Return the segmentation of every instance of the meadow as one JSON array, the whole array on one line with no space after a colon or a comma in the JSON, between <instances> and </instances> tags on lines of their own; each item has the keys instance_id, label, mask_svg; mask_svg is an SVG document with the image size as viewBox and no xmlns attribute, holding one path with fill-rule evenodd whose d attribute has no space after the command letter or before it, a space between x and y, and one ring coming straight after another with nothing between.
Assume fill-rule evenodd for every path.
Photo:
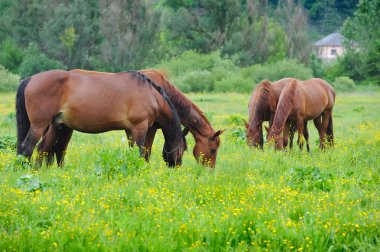
<instances>
[{"instance_id":1,"label":"meadow","mask_svg":"<svg viewBox=\"0 0 380 252\"><path fill-rule=\"evenodd\" d=\"M140 159L136 148L129 148L123 132L113 132L96 135L89 135L75 132L69 146L64 167L42 167L36 171L15 154L15 129L14 94L0 94L0 251L277 251L380 251L380 90L368 88L345 94L338 94L333 114L334 122L335 146L322 151L318 149L317 132L313 123L309 123L311 150L309 154L296 148L292 151L276 152L266 144L263 151L249 148L245 141L245 130L241 118L247 118L248 94L189 94L190 99L204 111L215 129L227 129L222 137L215 170L198 165L192 156L193 138L188 136L189 151L184 155L182 167L174 169L167 168L161 157L163 138L159 133L154 142L152 158L149 165Z\"/></svg>"}]
</instances>

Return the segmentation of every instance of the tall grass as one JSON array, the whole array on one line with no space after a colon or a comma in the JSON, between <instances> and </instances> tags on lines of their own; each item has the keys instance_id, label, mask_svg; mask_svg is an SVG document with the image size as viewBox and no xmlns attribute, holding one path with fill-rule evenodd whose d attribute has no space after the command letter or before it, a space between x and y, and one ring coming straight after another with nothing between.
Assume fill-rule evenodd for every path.
<instances>
[{"instance_id":1,"label":"tall grass","mask_svg":"<svg viewBox=\"0 0 380 252\"><path fill-rule=\"evenodd\" d=\"M193 94L188 96L205 111L215 129L228 128L221 138L222 143L218 156L216 168L212 171L197 164L190 153L195 141L188 137L190 151L185 154L182 167L175 169L167 169L160 155L163 143L163 135L157 135L154 145L151 163L139 162L137 150L128 149L124 134L120 132L92 135L75 133L69 147L64 168L52 167L33 170L15 157L13 148L0 149L0 250L15 251L25 250L32 251L50 250L59 251L184 251L242 251L273 250L296 251L354 250L379 251L380 201L379 195L380 161L380 92L356 92L338 96L334 112L336 147L322 151L317 148L317 133L310 122L311 153L300 151L276 152L266 145L263 151L248 148L244 139L244 131L239 119L247 117L248 94ZM0 94L0 135L14 136L15 129L14 122L6 122L13 107L13 95Z\"/></svg>"}]
</instances>

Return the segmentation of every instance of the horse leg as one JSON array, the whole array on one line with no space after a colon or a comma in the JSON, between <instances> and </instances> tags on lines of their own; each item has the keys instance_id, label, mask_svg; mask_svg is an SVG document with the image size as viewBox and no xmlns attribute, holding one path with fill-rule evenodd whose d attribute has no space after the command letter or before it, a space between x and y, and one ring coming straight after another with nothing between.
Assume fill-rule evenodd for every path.
<instances>
[{"instance_id":1,"label":"horse leg","mask_svg":"<svg viewBox=\"0 0 380 252\"><path fill-rule=\"evenodd\" d=\"M313 119L313 121L315 126L318 131L319 137L321 133L322 122L321 124L321 116L319 116Z\"/></svg>"},{"instance_id":2,"label":"horse leg","mask_svg":"<svg viewBox=\"0 0 380 252\"><path fill-rule=\"evenodd\" d=\"M322 123L320 137L320 148L322 149L324 148L324 144L326 132L328 127L330 118L332 111L330 110L325 110L322 115Z\"/></svg>"},{"instance_id":3,"label":"horse leg","mask_svg":"<svg viewBox=\"0 0 380 252\"><path fill-rule=\"evenodd\" d=\"M286 148L288 144L289 132L289 131L291 127L292 126L288 123L286 123L283 131L283 147Z\"/></svg>"},{"instance_id":4,"label":"horse leg","mask_svg":"<svg viewBox=\"0 0 380 252\"><path fill-rule=\"evenodd\" d=\"M154 124L152 127L148 128L148 131L147 131L145 140L144 145L145 152L144 155L145 160L149 161L149 160L151 153L153 141L157 130L157 128Z\"/></svg>"},{"instance_id":5,"label":"horse leg","mask_svg":"<svg viewBox=\"0 0 380 252\"><path fill-rule=\"evenodd\" d=\"M38 154L35 162L36 166L36 167L40 167L42 164L43 159L46 158L46 165L49 166L52 164L54 156L53 147L57 139L57 132L54 126L50 125L47 131L43 136L41 141L37 144Z\"/></svg>"},{"instance_id":6,"label":"horse leg","mask_svg":"<svg viewBox=\"0 0 380 252\"><path fill-rule=\"evenodd\" d=\"M291 124L291 127L289 129L289 134L290 138L289 143L289 148L292 149L293 147L294 134L296 130L296 128L295 124Z\"/></svg>"},{"instance_id":7,"label":"horse leg","mask_svg":"<svg viewBox=\"0 0 380 252\"><path fill-rule=\"evenodd\" d=\"M147 155L145 155L146 151L144 147L144 145L148 129L147 125L145 123L139 124L141 125L136 126L131 130L132 140L133 143L136 143L140 150L140 156L145 158L145 159L148 163Z\"/></svg>"},{"instance_id":8,"label":"horse leg","mask_svg":"<svg viewBox=\"0 0 380 252\"><path fill-rule=\"evenodd\" d=\"M297 144L298 144L300 149L302 150L303 148L304 141L303 137L304 129L304 122L303 118L299 118L297 122L297 126L298 134Z\"/></svg>"},{"instance_id":9,"label":"horse leg","mask_svg":"<svg viewBox=\"0 0 380 252\"><path fill-rule=\"evenodd\" d=\"M304 126L304 135L306 142L306 143L307 152L310 152L309 139L309 134L307 126L307 122L308 123L305 119Z\"/></svg>"},{"instance_id":10,"label":"horse leg","mask_svg":"<svg viewBox=\"0 0 380 252\"><path fill-rule=\"evenodd\" d=\"M25 139L21 145L21 147L20 154L26 157L30 160L33 153L33 151L38 141L41 137L43 134L45 130L45 128L39 127L34 127L32 124L29 130Z\"/></svg>"},{"instance_id":11,"label":"horse leg","mask_svg":"<svg viewBox=\"0 0 380 252\"><path fill-rule=\"evenodd\" d=\"M67 147L72 135L73 131L73 129L69 128L68 127L64 125L60 125L58 131L57 135L58 135L56 144L53 146L53 150L56 155L57 161L57 165L60 167L62 167L64 163L64 159L66 152Z\"/></svg>"},{"instance_id":12,"label":"horse leg","mask_svg":"<svg viewBox=\"0 0 380 252\"><path fill-rule=\"evenodd\" d=\"M329 121L326 133L327 137L327 140L330 146L332 146L334 143L333 126L332 113L332 111L329 118Z\"/></svg>"},{"instance_id":13,"label":"horse leg","mask_svg":"<svg viewBox=\"0 0 380 252\"><path fill-rule=\"evenodd\" d=\"M128 141L129 147L133 147L134 145L134 143L132 137L132 131L128 129L125 129L125 131Z\"/></svg>"}]
</instances>

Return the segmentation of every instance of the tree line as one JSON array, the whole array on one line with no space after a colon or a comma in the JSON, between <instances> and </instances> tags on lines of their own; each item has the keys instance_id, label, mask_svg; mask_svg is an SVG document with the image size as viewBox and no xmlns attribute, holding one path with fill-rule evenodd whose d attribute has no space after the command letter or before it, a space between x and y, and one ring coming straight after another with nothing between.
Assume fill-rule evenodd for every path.
<instances>
[{"instance_id":1,"label":"tree line","mask_svg":"<svg viewBox=\"0 0 380 252\"><path fill-rule=\"evenodd\" d=\"M0 0L0 64L10 71L24 77L45 70L54 68L69 69L77 68L94 69L100 71L122 71L153 66L179 57L188 51L204 54L211 54L217 51L222 58L232 59L239 67L247 67L257 64L269 64L288 59L294 59L298 62L311 68L314 76L331 78L345 75L357 81L375 80L379 73L379 57L380 39L378 21L380 0L318 0L208 0L59 0ZM313 56L312 42L336 30L343 32L346 37L360 44L361 50L350 49L345 57L326 67Z\"/></svg>"}]
</instances>

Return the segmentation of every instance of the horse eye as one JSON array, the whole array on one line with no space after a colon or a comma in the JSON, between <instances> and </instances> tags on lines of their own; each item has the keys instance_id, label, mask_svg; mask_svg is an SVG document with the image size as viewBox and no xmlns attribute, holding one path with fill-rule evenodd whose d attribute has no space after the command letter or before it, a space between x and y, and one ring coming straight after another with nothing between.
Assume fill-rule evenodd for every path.
<instances>
[{"instance_id":1,"label":"horse eye","mask_svg":"<svg viewBox=\"0 0 380 252\"><path fill-rule=\"evenodd\" d=\"M210 150L211 154L215 154L216 153L216 149L212 149Z\"/></svg>"}]
</instances>

